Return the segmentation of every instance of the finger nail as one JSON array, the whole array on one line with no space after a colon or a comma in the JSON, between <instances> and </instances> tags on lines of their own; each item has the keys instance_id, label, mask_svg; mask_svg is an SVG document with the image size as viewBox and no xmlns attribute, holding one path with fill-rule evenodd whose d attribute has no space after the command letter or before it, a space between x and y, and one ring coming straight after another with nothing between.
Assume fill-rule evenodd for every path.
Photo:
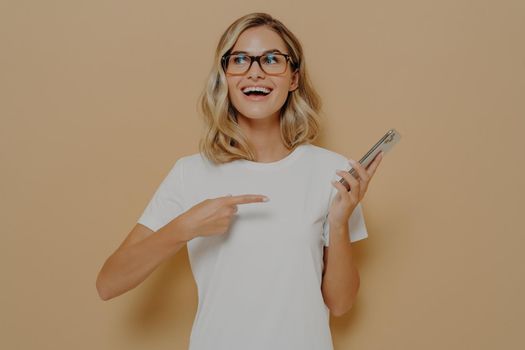
<instances>
[{"instance_id":1,"label":"finger nail","mask_svg":"<svg viewBox=\"0 0 525 350\"><path fill-rule=\"evenodd\" d=\"M266 197L263 197L262 201L265 202L269 201L269 198L265 196Z\"/></svg>"}]
</instances>

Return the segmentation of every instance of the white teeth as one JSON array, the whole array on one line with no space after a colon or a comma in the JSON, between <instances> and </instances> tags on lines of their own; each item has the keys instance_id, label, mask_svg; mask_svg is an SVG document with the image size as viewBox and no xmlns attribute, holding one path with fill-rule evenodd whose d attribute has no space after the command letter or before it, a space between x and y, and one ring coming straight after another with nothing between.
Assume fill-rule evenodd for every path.
<instances>
[{"instance_id":1,"label":"white teeth","mask_svg":"<svg viewBox=\"0 0 525 350\"><path fill-rule=\"evenodd\" d=\"M267 94L271 92L271 90L263 87L247 87L242 90L244 94L245 93L246 93L254 91L259 91Z\"/></svg>"}]
</instances>

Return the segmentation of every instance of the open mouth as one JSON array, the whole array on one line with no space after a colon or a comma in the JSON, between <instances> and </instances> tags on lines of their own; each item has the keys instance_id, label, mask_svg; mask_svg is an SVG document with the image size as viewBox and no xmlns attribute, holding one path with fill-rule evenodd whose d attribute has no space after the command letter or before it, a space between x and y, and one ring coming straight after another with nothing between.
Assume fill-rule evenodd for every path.
<instances>
[{"instance_id":1,"label":"open mouth","mask_svg":"<svg viewBox=\"0 0 525 350\"><path fill-rule=\"evenodd\" d=\"M243 92L245 96L251 97L253 99L262 98L269 95L272 91L272 89L263 87L249 87L242 89L242 93Z\"/></svg>"}]
</instances>

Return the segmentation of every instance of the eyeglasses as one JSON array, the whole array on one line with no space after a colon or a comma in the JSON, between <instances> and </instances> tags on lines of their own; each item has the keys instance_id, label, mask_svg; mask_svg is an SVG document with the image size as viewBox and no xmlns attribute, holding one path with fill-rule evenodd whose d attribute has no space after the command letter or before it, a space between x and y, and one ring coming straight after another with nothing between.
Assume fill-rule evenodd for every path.
<instances>
[{"instance_id":1,"label":"eyeglasses","mask_svg":"<svg viewBox=\"0 0 525 350\"><path fill-rule=\"evenodd\" d=\"M289 60L293 67L293 63L289 55L281 53L268 53L258 56L252 56L241 53L239 54L224 55L221 60L224 71L229 74L236 75L241 75L247 72L252 66L253 62L257 62L262 70L269 75L277 75L285 73L288 65Z\"/></svg>"}]
</instances>

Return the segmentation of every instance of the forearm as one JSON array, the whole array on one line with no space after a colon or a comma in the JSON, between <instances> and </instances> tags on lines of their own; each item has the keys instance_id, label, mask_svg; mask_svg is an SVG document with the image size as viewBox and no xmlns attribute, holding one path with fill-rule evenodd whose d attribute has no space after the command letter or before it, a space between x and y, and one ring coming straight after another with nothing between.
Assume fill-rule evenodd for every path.
<instances>
[{"instance_id":1,"label":"forearm","mask_svg":"<svg viewBox=\"0 0 525 350\"><path fill-rule=\"evenodd\" d=\"M186 234L175 219L168 224L144 239L125 248L118 250L109 257L104 264L98 276L97 283L102 299L107 300L116 297L135 287L145 280L156 268L162 262L177 253L184 245L187 241Z\"/></svg>"},{"instance_id":2,"label":"forearm","mask_svg":"<svg viewBox=\"0 0 525 350\"><path fill-rule=\"evenodd\" d=\"M330 228L330 237L329 252L325 272L322 283L322 292L326 304L335 316L339 316L347 312L352 306L356 298L360 282L359 274L355 263L352 248L348 234L348 225L340 228Z\"/></svg>"}]
</instances>

